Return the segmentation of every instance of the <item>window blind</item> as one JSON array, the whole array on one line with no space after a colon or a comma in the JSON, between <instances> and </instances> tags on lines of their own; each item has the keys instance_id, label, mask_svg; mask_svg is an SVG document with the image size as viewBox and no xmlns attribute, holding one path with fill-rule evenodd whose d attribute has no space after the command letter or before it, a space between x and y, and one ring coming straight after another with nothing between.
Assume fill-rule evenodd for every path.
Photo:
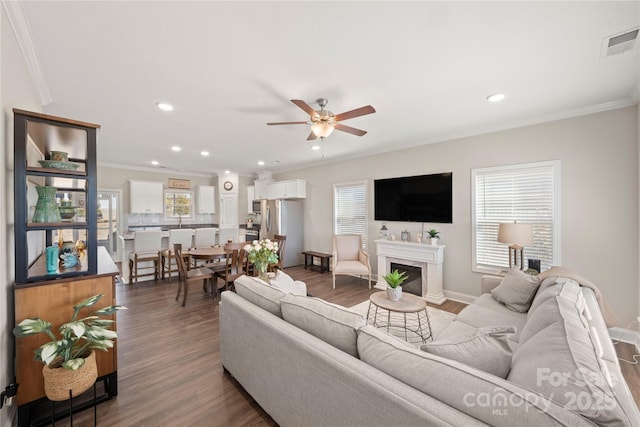
<instances>
[{"instance_id":1,"label":"window blind","mask_svg":"<svg viewBox=\"0 0 640 427\"><path fill-rule=\"evenodd\" d=\"M366 195L366 182L360 183L334 185L334 234L358 234L362 236L363 249L367 247L367 231L368 229Z\"/></svg>"},{"instance_id":2,"label":"window blind","mask_svg":"<svg viewBox=\"0 0 640 427\"><path fill-rule=\"evenodd\" d=\"M545 270L558 263L556 243L559 239L559 217L558 213L559 181L559 161L552 161L472 170L473 188L473 201L474 269L509 268L509 256L507 245L497 242L499 223L508 222L530 223L533 230L534 246L524 248L524 258L540 259L541 269Z\"/></svg>"}]
</instances>

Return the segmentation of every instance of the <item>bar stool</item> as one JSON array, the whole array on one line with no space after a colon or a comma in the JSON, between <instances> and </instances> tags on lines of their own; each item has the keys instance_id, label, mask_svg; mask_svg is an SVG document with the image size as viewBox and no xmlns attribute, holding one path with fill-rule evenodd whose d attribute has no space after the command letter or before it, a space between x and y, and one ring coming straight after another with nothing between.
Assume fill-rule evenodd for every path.
<instances>
[{"instance_id":1,"label":"bar stool","mask_svg":"<svg viewBox=\"0 0 640 427\"><path fill-rule=\"evenodd\" d=\"M169 249L165 249L160 252L160 263L161 279L165 280L165 274L168 274L169 281L171 281L172 273L175 272L179 272L177 263L174 263L172 269L172 260L176 260L173 245L177 243L181 245L184 248L190 248L193 240L193 229L172 229L169 233Z\"/></svg>"},{"instance_id":2,"label":"bar stool","mask_svg":"<svg viewBox=\"0 0 640 427\"><path fill-rule=\"evenodd\" d=\"M129 270L130 272L129 283L137 283L139 277L154 275L154 280L158 280L159 253L161 249L161 230L146 230L144 231L136 231L134 234L134 250L129 257ZM153 267L148 266L149 263L153 263ZM154 271L147 271L152 268Z\"/></svg>"}]
</instances>

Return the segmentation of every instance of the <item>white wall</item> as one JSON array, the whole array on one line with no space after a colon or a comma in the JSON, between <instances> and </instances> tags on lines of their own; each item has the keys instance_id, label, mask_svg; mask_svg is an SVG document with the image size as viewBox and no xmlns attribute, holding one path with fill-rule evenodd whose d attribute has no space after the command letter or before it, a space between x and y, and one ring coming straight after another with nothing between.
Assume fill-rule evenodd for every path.
<instances>
[{"instance_id":1,"label":"white wall","mask_svg":"<svg viewBox=\"0 0 640 427\"><path fill-rule=\"evenodd\" d=\"M14 339L12 332L14 321L14 309L13 288L15 276L14 256L13 203L13 114L12 109L17 108L38 112L42 111L38 96L30 78L29 73L7 18L4 8L0 8L1 19L0 24L0 106L2 114L0 118L0 126L3 143L0 152L0 187L4 196L0 198L0 251L3 255L0 259L0 347L0 384L2 391L14 378L15 374L13 365L14 353ZM17 420L15 406L3 408L0 412L0 426L8 426L17 424Z\"/></svg>"},{"instance_id":2,"label":"white wall","mask_svg":"<svg viewBox=\"0 0 640 427\"><path fill-rule=\"evenodd\" d=\"M627 322L636 316L639 301L638 278L639 243L638 112L636 106L606 112L455 140L276 174L274 179L302 178L307 180L308 197L305 203L305 250L331 251L333 204L333 184L363 180L369 181L369 249L373 268L377 266L374 239L378 237L381 223L373 221L373 179L452 171L454 194L453 224L424 224L426 229L433 227L441 231L441 243L447 245L445 252L444 283L446 291L478 296L480 289L480 274L471 272L471 208L470 171L475 168L557 159L562 162L561 245L561 264L575 270L598 285L618 315L620 324L626 326ZM400 229L407 228L414 237L422 228L422 224L386 222L391 232L399 235ZM366 144L366 136L361 141L346 134L339 142L332 139L333 135L323 144L342 143Z\"/></svg>"}]
</instances>

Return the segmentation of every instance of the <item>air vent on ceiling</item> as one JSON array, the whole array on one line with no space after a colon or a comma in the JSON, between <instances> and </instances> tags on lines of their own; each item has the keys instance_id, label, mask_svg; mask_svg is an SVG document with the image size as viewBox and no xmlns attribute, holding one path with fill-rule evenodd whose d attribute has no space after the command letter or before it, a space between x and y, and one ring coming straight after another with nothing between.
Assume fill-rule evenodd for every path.
<instances>
[{"instance_id":1,"label":"air vent on ceiling","mask_svg":"<svg viewBox=\"0 0 640 427\"><path fill-rule=\"evenodd\" d=\"M611 56L623 53L634 48L635 47L639 32L639 28L635 28L621 33L603 38L601 57Z\"/></svg>"}]
</instances>

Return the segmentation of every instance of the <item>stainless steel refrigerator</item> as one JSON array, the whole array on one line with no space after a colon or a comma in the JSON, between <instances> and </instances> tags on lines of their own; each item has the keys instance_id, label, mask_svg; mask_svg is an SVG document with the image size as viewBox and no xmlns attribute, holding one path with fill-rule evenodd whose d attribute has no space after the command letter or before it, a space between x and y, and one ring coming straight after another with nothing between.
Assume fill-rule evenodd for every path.
<instances>
[{"instance_id":1,"label":"stainless steel refrigerator","mask_svg":"<svg viewBox=\"0 0 640 427\"><path fill-rule=\"evenodd\" d=\"M286 239L283 263L284 268L303 264L303 259L301 253L303 250L303 202L292 200L262 200L262 208L260 239L266 238L273 239L275 234L284 235Z\"/></svg>"}]
</instances>

